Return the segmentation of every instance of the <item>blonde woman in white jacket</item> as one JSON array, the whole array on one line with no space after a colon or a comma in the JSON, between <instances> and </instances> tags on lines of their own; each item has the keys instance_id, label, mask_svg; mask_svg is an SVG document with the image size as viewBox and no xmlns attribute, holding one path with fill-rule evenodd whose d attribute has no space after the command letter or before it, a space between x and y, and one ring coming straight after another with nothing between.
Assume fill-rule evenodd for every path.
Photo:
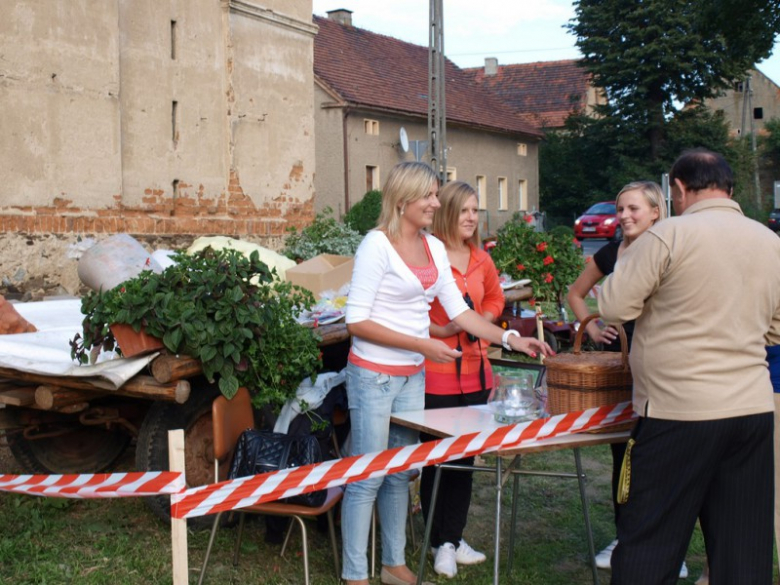
<instances>
[{"instance_id":1,"label":"blonde woman in white jacket","mask_svg":"<svg viewBox=\"0 0 780 585\"><path fill-rule=\"evenodd\" d=\"M391 413L424 409L424 359L440 362L454 361L460 354L442 341L429 338L429 307L434 298L438 298L450 318L466 331L488 341L534 356L553 354L548 345L534 338L523 338L515 331L505 331L489 322L468 307L455 283L443 243L426 232L438 207L438 177L431 167L424 163L410 162L397 165L391 170L383 189L382 208L377 228L366 235L357 252L346 310L347 328L353 339L347 367L347 383L351 428L351 456L412 444L417 441L417 431L389 424ZM405 530L409 473L400 473L349 484L346 489L342 510L343 576L348 585L368 585L368 565L366 555L372 511L376 500L380 519L382 546L381 583L388 585L408 585L416 582L416 576L405 564Z\"/></svg>"}]
</instances>

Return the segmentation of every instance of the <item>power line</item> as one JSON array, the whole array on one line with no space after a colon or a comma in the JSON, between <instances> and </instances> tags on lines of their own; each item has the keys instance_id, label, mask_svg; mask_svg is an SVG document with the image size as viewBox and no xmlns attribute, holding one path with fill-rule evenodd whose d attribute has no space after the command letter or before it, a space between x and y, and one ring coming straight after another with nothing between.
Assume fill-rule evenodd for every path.
<instances>
[{"instance_id":1,"label":"power line","mask_svg":"<svg viewBox=\"0 0 780 585\"><path fill-rule=\"evenodd\" d=\"M477 52L463 53L449 53L447 57L468 56L472 56L489 54L493 55L519 53L544 52L570 50L576 47L560 47L558 48L544 48L534 49L518 50L496 51L485 50Z\"/></svg>"}]
</instances>

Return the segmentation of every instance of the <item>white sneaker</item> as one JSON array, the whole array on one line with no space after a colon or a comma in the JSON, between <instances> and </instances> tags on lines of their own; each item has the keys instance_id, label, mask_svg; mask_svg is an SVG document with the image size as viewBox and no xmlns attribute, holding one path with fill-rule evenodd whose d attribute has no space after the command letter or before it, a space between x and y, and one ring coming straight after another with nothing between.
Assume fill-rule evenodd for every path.
<instances>
[{"instance_id":1,"label":"white sneaker","mask_svg":"<svg viewBox=\"0 0 780 585\"><path fill-rule=\"evenodd\" d=\"M687 566L685 562L686 561L683 561L679 574L679 579L685 579L687 578L689 574Z\"/></svg>"},{"instance_id":2,"label":"white sneaker","mask_svg":"<svg viewBox=\"0 0 780 585\"><path fill-rule=\"evenodd\" d=\"M480 563L486 561L486 556L484 553L474 550L465 540L461 539L458 547L456 550L456 563L462 565L471 565Z\"/></svg>"},{"instance_id":3,"label":"white sneaker","mask_svg":"<svg viewBox=\"0 0 780 585\"><path fill-rule=\"evenodd\" d=\"M595 559L597 568L608 569L611 567L611 559L612 553L618 542L617 540L613 540L608 546L596 555ZM683 561L679 574L679 579L686 579L689 574L685 561Z\"/></svg>"},{"instance_id":4,"label":"white sneaker","mask_svg":"<svg viewBox=\"0 0 780 585\"><path fill-rule=\"evenodd\" d=\"M613 540L612 542L595 556L595 560L597 568L606 569L610 569L611 565L611 558L614 548L617 546L618 542L617 540Z\"/></svg>"},{"instance_id":5,"label":"white sneaker","mask_svg":"<svg viewBox=\"0 0 780 585\"><path fill-rule=\"evenodd\" d=\"M456 549L452 543L445 543L436 549L434 564L434 570L437 574L444 575L449 578L455 577L457 573L456 554Z\"/></svg>"}]
</instances>

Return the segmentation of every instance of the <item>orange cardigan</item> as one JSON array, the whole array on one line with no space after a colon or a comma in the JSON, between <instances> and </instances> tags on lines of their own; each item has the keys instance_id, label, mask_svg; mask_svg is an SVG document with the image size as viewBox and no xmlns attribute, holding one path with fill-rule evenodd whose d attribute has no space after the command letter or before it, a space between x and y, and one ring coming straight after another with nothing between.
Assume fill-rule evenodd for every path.
<instances>
[{"instance_id":1,"label":"orange cardigan","mask_svg":"<svg viewBox=\"0 0 780 585\"><path fill-rule=\"evenodd\" d=\"M492 371L486 355L490 342L481 339L481 344L469 342L465 331L442 340L452 348L456 348L459 341L463 353L460 368L461 381L457 375L456 362L436 363L425 360L426 382L426 393L441 395L450 394L459 394L462 387L464 392L479 390L478 378L481 360L485 360L486 388L492 387ZM474 303L475 310L481 314L489 312L497 317L504 310L505 302L496 267L488 253L471 245L471 255L465 275L452 266L452 272L458 287L462 293L468 293ZM432 323L442 326L447 325L450 321L438 300L434 300L429 315Z\"/></svg>"}]
</instances>

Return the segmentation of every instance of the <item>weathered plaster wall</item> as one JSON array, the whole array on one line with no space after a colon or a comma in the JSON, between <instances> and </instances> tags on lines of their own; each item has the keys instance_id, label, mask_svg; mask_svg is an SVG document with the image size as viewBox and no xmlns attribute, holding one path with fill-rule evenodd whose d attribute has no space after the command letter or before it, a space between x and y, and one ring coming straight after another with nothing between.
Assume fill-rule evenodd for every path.
<instances>
[{"instance_id":1,"label":"weathered plaster wall","mask_svg":"<svg viewBox=\"0 0 780 585\"><path fill-rule=\"evenodd\" d=\"M74 261L67 258L68 248L81 238L126 232L154 247L170 248L204 234L222 234L254 241L271 248L279 247L287 226L303 227L313 216L313 179L314 171L312 42L316 29L311 23L311 0L164 0L148 2L74 0L46 4L33 0L9 0L0 7L0 280L0 294L13 290L73 294L79 289Z\"/></svg>"}]
</instances>

